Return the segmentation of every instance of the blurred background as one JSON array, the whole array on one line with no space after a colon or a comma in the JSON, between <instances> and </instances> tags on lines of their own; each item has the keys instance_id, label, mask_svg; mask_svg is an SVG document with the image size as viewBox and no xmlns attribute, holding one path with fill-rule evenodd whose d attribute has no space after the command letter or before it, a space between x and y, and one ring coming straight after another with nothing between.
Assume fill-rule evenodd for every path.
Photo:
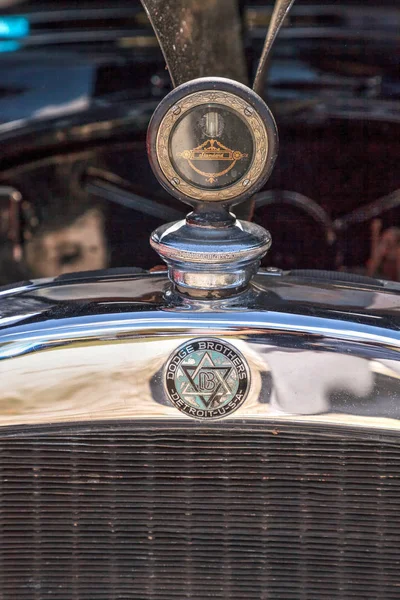
<instances>
[{"instance_id":1,"label":"blurred background","mask_svg":"<svg viewBox=\"0 0 400 600\"><path fill-rule=\"evenodd\" d=\"M73 271L133 266L149 269L161 263L147 242L151 232L163 222L177 220L187 213L186 207L168 196L154 179L146 158L145 137L148 120L159 101L172 87L156 38L139 0L115 0L110 4L100 0L0 1L0 286L28 278L50 277ZM290 269L309 268L344 270L400 280L400 4L394 0L378 3L365 0L297 0L273 50L264 95L276 118L280 134L280 152L273 175L251 205L238 211L270 230L274 242L262 265ZM249 79L254 76L274 2L253 0L239 2Z\"/></svg>"}]
</instances>

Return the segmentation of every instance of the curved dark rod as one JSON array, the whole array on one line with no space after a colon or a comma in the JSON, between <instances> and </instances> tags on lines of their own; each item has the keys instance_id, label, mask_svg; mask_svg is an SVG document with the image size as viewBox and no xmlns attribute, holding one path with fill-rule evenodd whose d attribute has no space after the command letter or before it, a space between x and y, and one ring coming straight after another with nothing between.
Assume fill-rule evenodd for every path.
<instances>
[{"instance_id":1,"label":"curved dark rod","mask_svg":"<svg viewBox=\"0 0 400 600\"><path fill-rule=\"evenodd\" d=\"M253 86L254 91L258 94L262 96L264 86L266 69L267 67L267 61L270 51L277 36L283 24L288 13L294 2L294 0L276 0L273 12L266 37L263 49L258 66Z\"/></svg>"},{"instance_id":2,"label":"curved dark rod","mask_svg":"<svg viewBox=\"0 0 400 600\"><path fill-rule=\"evenodd\" d=\"M380 198L366 205L362 205L351 212L343 216L336 219L333 223L335 230L340 231L344 231L351 226L358 223L364 223L379 217L386 212L400 206L400 190L397 190L382 198Z\"/></svg>"},{"instance_id":3,"label":"curved dark rod","mask_svg":"<svg viewBox=\"0 0 400 600\"><path fill-rule=\"evenodd\" d=\"M309 215L325 229L325 237L328 244L332 244L335 240L336 236L331 219L326 211L313 200L302 194L293 191L281 190L270 190L254 195L255 208L276 204L285 204L297 207Z\"/></svg>"}]
</instances>

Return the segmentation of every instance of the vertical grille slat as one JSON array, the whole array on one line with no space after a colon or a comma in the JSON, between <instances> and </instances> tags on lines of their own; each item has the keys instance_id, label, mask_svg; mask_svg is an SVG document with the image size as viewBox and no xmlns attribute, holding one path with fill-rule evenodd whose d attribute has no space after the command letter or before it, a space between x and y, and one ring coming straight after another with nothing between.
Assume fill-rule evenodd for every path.
<instances>
[{"instance_id":1,"label":"vertical grille slat","mask_svg":"<svg viewBox=\"0 0 400 600\"><path fill-rule=\"evenodd\" d=\"M70 508L70 517L72 521L71 525L72 537L72 547L70 561L70 578L71 594L72 598L79 598L79 541L80 513L79 511L80 503L76 494L69 494ZM70 447L70 467L66 466L66 471L72 477L72 481L78 481L78 465L76 449L74 444L72 443ZM68 524L64 522L65 518L63 515L58 513L57 516L57 522L54 518L54 528L58 529L61 524L68 527Z\"/></svg>"},{"instance_id":2,"label":"vertical grille slat","mask_svg":"<svg viewBox=\"0 0 400 600\"><path fill-rule=\"evenodd\" d=\"M3 433L0 439L0 600L115 600L135 598L146 600L274 600L278 598L293 600L392 600L400 598L400 446L394 436L362 434L345 427L332 427L329 431L300 425L275 428L261 424L214 424L208 425L121 423L39 429L21 433Z\"/></svg>"},{"instance_id":3,"label":"vertical grille slat","mask_svg":"<svg viewBox=\"0 0 400 600\"><path fill-rule=\"evenodd\" d=\"M32 595L35 600L40 600L41 596L41 582L35 577L34 573L44 572L42 556L42 537L43 531L41 519L44 513L42 506L41 499L42 484L41 479L41 467L42 463L39 443L34 445L32 449L33 453L35 466L32 469L33 511L33 571L31 581Z\"/></svg>"}]
</instances>

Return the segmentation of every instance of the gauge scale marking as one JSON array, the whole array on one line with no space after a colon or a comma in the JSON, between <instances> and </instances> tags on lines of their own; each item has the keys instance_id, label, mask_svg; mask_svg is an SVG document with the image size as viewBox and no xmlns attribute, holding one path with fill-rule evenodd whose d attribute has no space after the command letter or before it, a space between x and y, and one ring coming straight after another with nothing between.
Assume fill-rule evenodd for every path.
<instances>
[{"instance_id":1,"label":"gauge scale marking","mask_svg":"<svg viewBox=\"0 0 400 600\"><path fill-rule=\"evenodd\" d=\"M250 375L248 366L243 356L231 345L216 339L195 339L180 346L168 360L165 371L164 380L166 393L173 404L182 412L194 418L201 419L216 419L225 417L239 408L246 399L250 385Z\"/></svg>"},{"instance_id":2,"label":"gauge scale marking","mask_svg":"<svg viewBox=\"0 0 400 600\"><path fill-rule=\"evenodd\" d=\"M205 189L220 189L238 181L246 175L252 163L254 150L254 140L251 130L245 121L245 117L223 105L212 103L207 103L189 110L182 118L177 120L170 137L170 153L172 165L180 176L189 184L193 184Z\"/></svg>"},{"instance_id":3,"label":"gauge scale marking","mask_svg":"<svg viewBox=\"0 0 400 600\"><path fill-rule=\"evenodd\" d=\"M210 139L205 141L199 146L191 150L186 150L177 154L184 159L186 159L194 171L205 177L205 181L211 184L217 182L219 177L224 176L232 170L238 160L249 157L248 153L243 153L238 150L233 151L214 139ZM193 164L197 161L229 161L229 166L222 170L210 173L208 172L202 171ZM232 172L232 175L236 176L236 172Z\"/></svg>"}]
</instances>

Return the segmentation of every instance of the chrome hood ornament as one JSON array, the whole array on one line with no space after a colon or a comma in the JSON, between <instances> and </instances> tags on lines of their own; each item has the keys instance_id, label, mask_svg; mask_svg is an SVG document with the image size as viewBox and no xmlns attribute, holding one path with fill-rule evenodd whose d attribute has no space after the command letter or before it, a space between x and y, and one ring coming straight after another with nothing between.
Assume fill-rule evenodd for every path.
<instances>
[{"instance_id":1,"label":"chrome hood ornament","mask_svg":"<svg viewBox=\"0 0 400 600\"><path fill-rule=\"evenodd\" d=\"M237 220L230 207L247 200L264 185L271 173L277 156L278 142L277 128L270 110L258 94L238 81L220 77L201 77L181 84L165 97L156 109L149 126L147 144L150 164L161 185L176 198L192 206L193 210L185 220L159 227L151 236L151 244L167 264L170 278L180 292L190 296L207 299L235 294L245 289L271 244L270 234L259 225ZM256 89L261 90L268 56L274 40L294 0L277 0L255 81ZM168 39L165 35L164 22L156 24L161 2L144 1L169 65L173 82L186 79L179 71L177 57L172 61ZM169 33L173 35L176 24L172 23ZM202 72L199 63L195 72Z\"/></svg>"}]
</instances>

